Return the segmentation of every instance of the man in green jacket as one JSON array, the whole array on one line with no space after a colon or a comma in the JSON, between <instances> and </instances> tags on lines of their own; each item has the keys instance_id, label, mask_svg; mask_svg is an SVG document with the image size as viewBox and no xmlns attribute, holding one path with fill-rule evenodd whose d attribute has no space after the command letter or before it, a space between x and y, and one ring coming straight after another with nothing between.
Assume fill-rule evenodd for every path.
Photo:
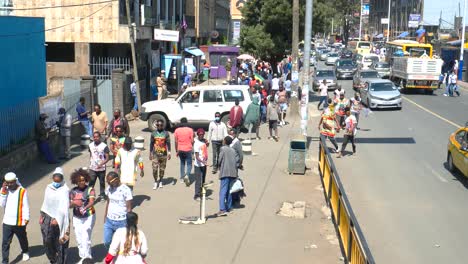
<instances>
[{"instance_id":1,"label":"man in green jacket","mask_svg":"<svg viewBox=\"0 0 468 264\"><path fill-rule=\"evenodd\" d=\"M253 97L252 101L249 105L246 111L244 118L244 125L248 128L249 134L249 139L252 139L252 135L253 129L255 129L256 135L256 139L260 140L261 139L259 135L259 127L258 127L260 119L260 107L258 97Z\"/></svg>"}]
</instances>

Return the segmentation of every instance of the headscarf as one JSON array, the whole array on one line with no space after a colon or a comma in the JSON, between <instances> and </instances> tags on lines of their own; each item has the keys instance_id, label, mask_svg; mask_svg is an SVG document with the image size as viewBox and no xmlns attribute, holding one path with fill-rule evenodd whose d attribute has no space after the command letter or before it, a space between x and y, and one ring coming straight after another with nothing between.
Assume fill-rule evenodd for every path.
<instances>
[{"instance_id":1,"label":"headscarf","mask_svg":"<svg viewBox=\"0 0 468 264\"><path fill-rule=\"evenodd\" d=\"M60 232L60 238L64 237L67 230L69 226L69 188L64 182L60 187L56 188L52 182L46 187L44 199L41 209L42 212L48 215L56 220L59 226ZM59 167L54 171L53 176L61 175L63 180L63 170Z\"/></svg>"}]
</instances>

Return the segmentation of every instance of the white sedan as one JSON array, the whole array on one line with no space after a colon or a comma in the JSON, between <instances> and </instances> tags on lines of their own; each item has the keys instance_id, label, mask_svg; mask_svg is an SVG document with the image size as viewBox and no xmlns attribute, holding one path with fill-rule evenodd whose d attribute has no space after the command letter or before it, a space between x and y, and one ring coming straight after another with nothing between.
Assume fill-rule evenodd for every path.
<instances>
[{"instance_id":1,"label":"white sedan","mask_svg":"<svg viewBox=\"0 0 468 264\"><path fill-rule=\"evenodd\" d=\"M339 58L340 57L338 53L329 53L326 60L325 64L328 65L334 65Z\"/></svg>"}]
</instances>

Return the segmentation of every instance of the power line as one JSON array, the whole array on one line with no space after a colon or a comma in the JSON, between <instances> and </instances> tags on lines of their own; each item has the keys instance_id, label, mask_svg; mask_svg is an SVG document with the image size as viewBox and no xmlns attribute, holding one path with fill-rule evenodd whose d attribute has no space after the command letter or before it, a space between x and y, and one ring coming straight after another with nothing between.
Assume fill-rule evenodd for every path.
<instances>
[{"instance_id":1,"label":"power line","mask_svg":"<svg viewBox=\"0 0 468 264\"><path fill-rule=\"evenodd\" d=\"M80 19L67 24L51 28L43 30L30 32L26 33L16 34L10 34L0 35L0 38L5 37L9 37L26 36L34 34L42 33L62 28L73 24L81 21L90 17L94 15L103 9L111 5L112 4L107 4L89 15L85 17L80 18Z\"/></svg>"},{"instance_id":2,"label":"power line","mask_svg":"<svg viewBox=\"0 0 468 264\"><path fill-rule=\"evenodd\" d=\"M46 9L62 8L86 6L106 3L115 2L119 0L104 0L106 1L94 2L87 3L81 4L72 4L68 5L52 6L32 7L23 8L5 7L0 7L0 10L15 11L37 10Z\"/></svg>"}]
</instances>

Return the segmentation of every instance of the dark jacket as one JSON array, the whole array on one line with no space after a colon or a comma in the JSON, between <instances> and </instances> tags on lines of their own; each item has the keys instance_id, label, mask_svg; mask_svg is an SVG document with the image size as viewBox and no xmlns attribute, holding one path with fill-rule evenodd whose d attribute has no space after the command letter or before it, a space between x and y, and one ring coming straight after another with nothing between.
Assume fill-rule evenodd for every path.
<instances>
[{"instance_id":1,"label":"dark jacket","mask_svg":"<svg viewBox=\"0 0 468 264\"><path fill-rule=\"evenodd\" d=\"M130 134L130 128L128 122L124 116L120 117L121 121L121 124L119 124L123 127L124 131L123 131L125 136L129 136ZM113 125L116 120L115 117L109 123L107 131L108 131L108 136L115 136L113 129Z\"/></svg>"},{"instance_id":2,"label":"dark jacket","mask_svg":"<svg viewBox=\"0 0 468 264\"><path fill-rule=\"evenodd\" d=\"M37 120L35 124L35 135L37 140L40 141L46 141L48 138L48 131L43 122L39 120Z\"/></svg>"}]
</instances>

